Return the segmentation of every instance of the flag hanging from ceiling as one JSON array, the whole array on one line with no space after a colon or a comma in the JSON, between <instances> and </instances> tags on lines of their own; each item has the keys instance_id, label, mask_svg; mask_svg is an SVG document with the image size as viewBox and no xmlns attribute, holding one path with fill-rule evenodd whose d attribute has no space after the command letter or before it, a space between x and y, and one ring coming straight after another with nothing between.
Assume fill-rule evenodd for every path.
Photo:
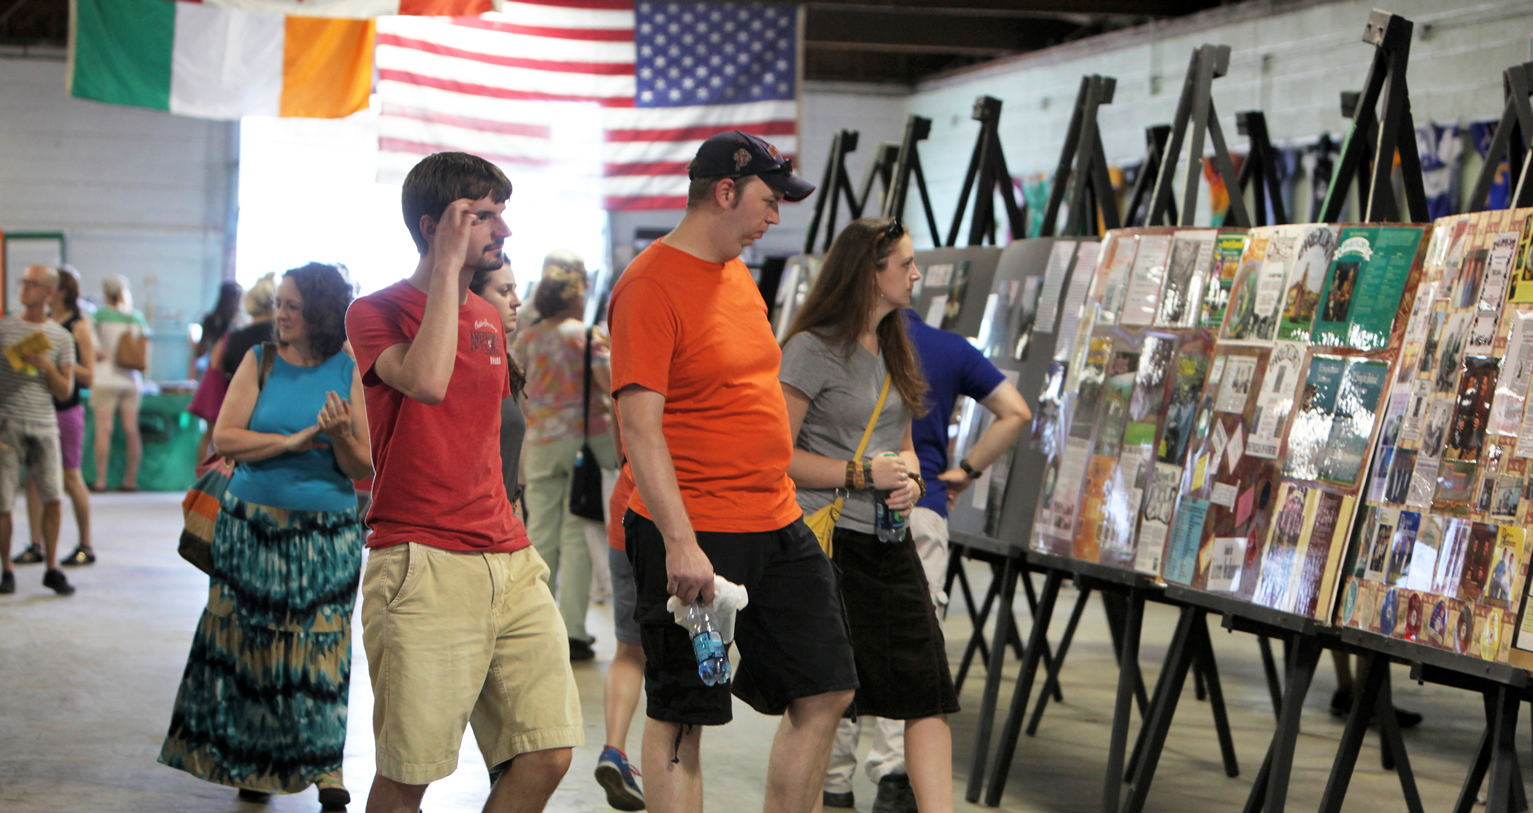
<instances>
[{"instance_id":1,"label":"flag hanging from ceiling","mask_svg":"<svg viewBox=\"0 0 1533 813\"><path fill-rule=\"evenodd\" d=\"M600 109L602 200L608 210L683 208L687 189L686 165L705 138L734 128L764 137L790 156L797 152L797 12L791 4L691 3L618 0L505 0L501 12L470 18L380 18L376 56L378 70L380 179L397 181L421 156L445 149L481 154L513 172L519 167L546 167L558 162L555 140L562 122L570 121L567 104Z\"/></svg>"},{"instance_id":2,"label":"flag hanging from ceiling","mask_svg":"<svg viewBox=\"0 0 1533 813\"><path fill-rule=\"evenodd\" d=\"M367 108L372 80L373 21L269 14L225 9L203 4L160 0L72 0L68 84L71 96L210 119L237 119L246 115L336 118Z\"/></svg>"},{"instance_id":3,"label":"flag hanging from ceiling","mask_svg":"<svg viewBox=\"0 0 1533 813\"><path fill-rule=\"evenodd\" d=\"M499 6L498 0L180 0L238 10L287 15L338 17L364 19L387 15L471 15L492 11Z\"/></svg>"}]
</instances>

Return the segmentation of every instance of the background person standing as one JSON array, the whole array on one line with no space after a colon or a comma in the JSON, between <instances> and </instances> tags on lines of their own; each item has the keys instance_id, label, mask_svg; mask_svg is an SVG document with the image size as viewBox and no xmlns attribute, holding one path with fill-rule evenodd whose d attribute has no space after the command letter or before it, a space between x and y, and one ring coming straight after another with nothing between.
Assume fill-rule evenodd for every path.
<instances>
[{"instance_id":1,"label":"background person standing","mask_svg":"<svg viewBox=\"0 0 1533 813\"><path fill-rule=\"evenodd\" d=\"M588 330L583 321L588 281L582 258L570 251L556 251L547 256L533 303L540 316L534 324L516 334L511 350L527 370L527 530L536 548L550 568L550 587L556 586L561 613L569 633L570 660L581 661L595 658L585 620L589 606L592 563L585 535L587 520L570 512L569 505L576 459L587 442L603 469L616 469L616 451L610 432L604 393L611 387L606 332L597 326ZM592 341L590 388L585 387L588 334Z\"/></svg>"},{"instance_id":2,"label":"background person standing","mask_svg":"<svg viewBox=\"0 0 1533 813\"><path fill-rule=\"evenodd\" d=\"M107 303L95 313L97 333L97 362L91 394L91 405L95 423L94 451L95 473L94 491L106 491L113 431L117 417L121 419L126 443L125 469L118 488L122 491L136 491L138 470L142 455L142 443L138 420L143 378L141 371L120 366L117 362L120 345L126 336L136 340L148 335L149 326L143 314L132 307L132 297L127 278L119 274L103 279L103 293ZM144 360L148 370L149 346L146 341Z\"/></svg>"}]
</instances>

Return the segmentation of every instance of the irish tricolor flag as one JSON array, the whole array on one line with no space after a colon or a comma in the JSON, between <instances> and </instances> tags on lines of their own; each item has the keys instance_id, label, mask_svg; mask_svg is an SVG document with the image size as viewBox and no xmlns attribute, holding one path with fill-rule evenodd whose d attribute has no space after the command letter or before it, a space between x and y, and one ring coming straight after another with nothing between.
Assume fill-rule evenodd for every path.
<instances>
[{"instance_id":1,"label":"irish tricolor flag","mask_svg":"<svg viewBox=\"0 0 1533 813\"><path fill-rule=\"evenodd\" d=\"M288 15L231 9L210 4L161 0L72 0L68 82L71 96L210 119L237 119L246 115L336 118L367 108L372 81L374 33L373 20Z\"/></svg>"}]
</instances>

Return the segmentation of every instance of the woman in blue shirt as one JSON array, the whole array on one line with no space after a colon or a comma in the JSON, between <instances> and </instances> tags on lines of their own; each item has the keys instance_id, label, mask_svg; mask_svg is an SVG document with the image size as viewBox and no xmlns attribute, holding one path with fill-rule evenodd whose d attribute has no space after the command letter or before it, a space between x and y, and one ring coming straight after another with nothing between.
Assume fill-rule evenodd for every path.
<instances>
[{"instance_id":1,"label":"woman in blue shirt","mask_svg":"<svg viewBox=\"0 0 1533 813\"><path fill-rule=\"evenodd\" d=\"M286 272L277 293L276 341L248 350L231 382L214 431L215 448L237 463L215 528L209 601L197 628L160 761L211 782L239 788L241 799L254 800L318 785L324 809L342 808L350 799L341 781L350 671L350 620L357 589L365 531L352 482L373 474L361 378L346 344L343 320L353 291L339 267L314 263Z\"/></svg>"}]
</instances>

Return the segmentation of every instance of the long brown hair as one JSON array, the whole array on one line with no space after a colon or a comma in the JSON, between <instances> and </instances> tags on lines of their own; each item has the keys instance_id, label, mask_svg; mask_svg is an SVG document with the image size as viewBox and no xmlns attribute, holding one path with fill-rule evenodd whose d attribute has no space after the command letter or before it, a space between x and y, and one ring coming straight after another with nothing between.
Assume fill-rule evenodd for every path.
<instances>
[{"instance_id":1,"label":"long brown hair","mask_svg":"<svg viewBox=\"0 0 1533 813\"><path fill-rule=\"evenodd\" d=\"M888 260L904 233L899 229L891 229L894 218L862 218L852 222L837 236L824 260L814 285L796 314L783 342L800 332L811 331L850 357L878 296L876 274L887 266ZM913 414L919 417L927 413L924 397L928 389L914 350L904 330L904 317L898 308L881 319L875 330L879 347L894 387Z\"/></svg>"}]
</instances>

